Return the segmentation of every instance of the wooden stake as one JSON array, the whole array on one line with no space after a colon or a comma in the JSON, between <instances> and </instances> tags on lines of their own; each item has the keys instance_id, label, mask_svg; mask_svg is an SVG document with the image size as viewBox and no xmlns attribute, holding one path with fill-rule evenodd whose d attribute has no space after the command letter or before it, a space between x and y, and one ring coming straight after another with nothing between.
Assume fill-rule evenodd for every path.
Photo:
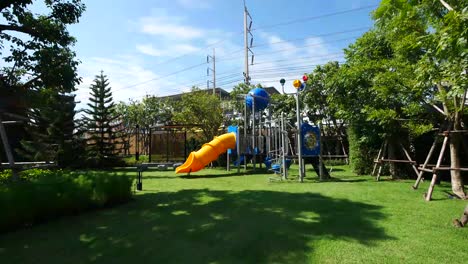
<instances>
[{"instance_id":1,"label":"wooden stake","mask_svg":"<svg viewBox=\"0 0 468 264\"><path fill-rule=\"evenodd\" d=\"M428 163L431 158L435 148L436 147L437 139L434 139L433 145L432 145L427 157L418 175L418 177L415 183L412 187L415 191L417 189L422 179L422 177L425 171L426 167Z\"/></svg>"},{"instance_id":2,"label":"wooden stake","mask_svg":"<svg viewBox=\"0 0 468 264\"><path fill-rule=\"evenodd\" d=\"M375 161L374 160L374 165L373 170L371 175L374 176L375 176L375 172L377 167L377 165L380 159L380 156L382 152L383 146L384 148L384 143L382 143L381 148L379 150L378 155Z\"/></svg>"},{"instance_id":3,"label":"wooden stake","mask_svg":"<svg viewBox=\"0 0 468 264\"><path fill-rule=\"evenodd\" d=\"M448 134L447 134L444 139L443 143L436 166L434 170L433 176L427 193L425 196L425 200L428 201L430 201L437 178L437 170L440 166L442 161L445 149L449 138Z\"/></svg>"},{"instance_id":4,"label":"wooden stake","mask_svg":"<svg viewBox=\"0 0 468 264\"><path fill-rule=\"evenodd\" d=\"M346 150L343 143L343 142L341 135L339 140L342 148L343 154L343 155L347 156L346 157L345 161L348 166L349 164L349 158L346 152Z\"/></svg>"},{"instance_id":5,"label":"wooden stake","mask_svg":"<svg viewBox=\"0 0 468 264\"><path fill-rule=\"evenodd\" d=\"M379 162L378 167L379 165L378 171L378 175L377 173L376 180L378 181L380 180L380 176L382 168L382 162L383 158L385 155L386 149L387 151L388 142L386 139L385 141L382 155L381 156L381 160Z\"/></svg>"},{"instance_id":6,"label":"wooden stake","mask_svg":"<svg viewBox=\"0 0 468 264\"><path fill-rule=\"evenodd\" d=\"M407 158L411 163L411 165L417 176L419 175L419 172L416 166L414 161L411 158L405 147L400 142L400 145L404 152Z\"/></svg>"}]
</instances>

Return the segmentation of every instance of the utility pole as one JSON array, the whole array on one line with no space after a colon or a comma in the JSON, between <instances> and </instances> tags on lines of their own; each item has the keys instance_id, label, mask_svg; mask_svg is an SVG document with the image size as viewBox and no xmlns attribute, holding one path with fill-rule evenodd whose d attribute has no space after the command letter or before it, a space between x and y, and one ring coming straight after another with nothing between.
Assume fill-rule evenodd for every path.
<instances>
[{"instance_id":1,"label":"utility pole","mask_svg":"<svg viewBox=\"0 0 468 264\"><path fill-rule=\"evenodd\" d=\"M213 95L215 95L216 83L216 65L215 48L213 48L213 56L207 55L207 63L213 62L212 63L212 68L208 67L207 70L207 75L208 77L211 70L213 76L212 81L208 80L207 81L207 89L209 89L209 83L211 82L213 86Z\"/></svg>"},{"instance_id":2,"label":"utility pole","mask_svg":"<svg viewBox=\"0 0 468 264\"><path fill-rule=\"evenodd\" d=\"M297 140L298 148L297 146L299 168L299 182L303 183L304 177L304 169L303 171L304 165L302 151L302 137L301 132L302 126L300 110L299 89L297 89L296 94L296 103L297 123Z\"/></svg>"},{"instance_id":3,"label":"utility pole","mask_svg":"<svg viewBox=\"0 0 468 264\"><path fill-rule=\"evenodd\" d=\"M249 85L250 83L251 78L249 74L249 54L251 54L251 63L253 66L254 55L252 50L251 50L253 42L253 36L251 32L252 22L252 18L248 11L244 0L244 39L245 59L244 80L245 84ZM250 36L250 44L249 41L249 34Z\"/></svg>"}]
</instances>

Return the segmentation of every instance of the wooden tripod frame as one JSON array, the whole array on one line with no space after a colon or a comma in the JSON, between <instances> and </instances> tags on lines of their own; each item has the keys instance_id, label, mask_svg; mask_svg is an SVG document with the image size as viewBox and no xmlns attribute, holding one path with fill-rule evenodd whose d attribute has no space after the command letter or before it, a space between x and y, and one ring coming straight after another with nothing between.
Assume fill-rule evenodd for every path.
<instances>
[{"instance_id":1,"label":"wooden tripod frame","mask_svg":"<svg viewBox=\"0 0 468 264\"><path fill-rule=\"evenodd\" d=\"M411 165L417 176L419 172L416 166L416 161L413 161L411 157L406 149L399 141L399 145L406 158L407 159L390 159L385 157L388 156L388 151L387 153L388 147L388 139L385 139L385 140L380 149L378 153L377 157L374 161L374 165L372 173L372 176L376 176L376 180L379 181L380 179L383 163L407 163ZM376 173L377 170L377 175Z\"/></svg>"},{"instance_id":2,"label":"wooden tripod frame","mask_svg":"<svg viewBox=\"0 0 468 264\"><path fill-rule=\"evenodd\" d=\"M438 177L438 172L443 170L447 170L452 171L450 170L468 171L468 168L453 168L450 166L441 166L447 144L449 140L451 133L468 133L468 130L451 131L449 128L448 130L438 134L438 136L443 136L444 138L440 152L437 161L436 165L429 165L428 163L432 156L434 151L437 144L437 137L434 141L423 165L423 166L418 168L419 170L418 177L415 183L412 187L415 191L418 188L423 176L424 172L432 173L432 179L429 187L427 192L424 196L426 201L430 201L432 196L433 191Z\"/></svg>"}]
</instances>

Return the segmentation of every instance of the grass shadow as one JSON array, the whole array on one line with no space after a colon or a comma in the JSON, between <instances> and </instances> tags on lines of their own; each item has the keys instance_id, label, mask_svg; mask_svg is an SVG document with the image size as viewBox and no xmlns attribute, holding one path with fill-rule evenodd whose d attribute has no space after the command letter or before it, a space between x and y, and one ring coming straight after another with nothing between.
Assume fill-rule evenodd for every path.
<instances>
[{"instance_id":1,"label":"grass shadow","mask_svg":"<svg viewBox=\"0 0 468 264\"><path fill-rule=\"evenodd\" d=\"M212 172L208 170L205 174L200 174L204 172L201 172L195 174L176 176L177 177L185 179L209 178L217 178L232 177L245 176L254 175L258 175L273 174L273 172L268 170L264 168L259 168L254 170L252 169L245 171L241 169L239 173L237 173L237 169L233 169L229 172L219 173L215 173L211 174ZM220 172L218 171L213 171L216 172Z\"/></svg>"},{"instance_id":2,"label":"grass shadow","mask_svg":"<svg viewBox=\"0 0 468 264\"><path fill-rule=\"evenodd\" d=\"M66 259L79 259L84 262L117 263L143 262L148 263L308 263L309 253L314 250L314 242L325 237L337 240L351 240L371 247L378 241L392 239L377 223L386 219L379 206L341 199L335 199L314 193L289 193L269 191L215 191L207 189L200 189L138 195L133 203L127 205L125 210L121 210L80 221L70 227L68 222L43 230L47 235L47 243L28 241L28 249L5 246L2 253L14 262L25 263L28 256L33 262L44 263L62 263ZM45 250L56 253L31 256L31 252L45 252ZM66 250L54 248L66 245Z\"/></svg>"},{"instance_id":3,"label":"grass shadow","mask_svg":"<svg viewBox=\"0 0 468 264\"><path fill-rule=\"evenodd\" d=\"M366 182L370 181L369 180L363 179L358 179L342 178L330 177L330 178L325 180L321 180L317 177L318 178L310 178L309 176L308 180L315 183L323 183L330 182L347 183Z\"/></svg>"}]
</instances>

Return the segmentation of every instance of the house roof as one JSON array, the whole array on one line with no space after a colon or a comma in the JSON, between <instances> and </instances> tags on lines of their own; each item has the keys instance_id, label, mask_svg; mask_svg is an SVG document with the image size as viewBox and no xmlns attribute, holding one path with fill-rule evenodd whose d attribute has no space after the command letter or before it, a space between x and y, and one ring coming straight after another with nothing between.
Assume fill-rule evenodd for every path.
<instances>
[{"instance_id":1,"label":"house roof","mask_svg":"<svg viewBox=\"0 0 468 264\"><path fill-rule=\"evenodd\" d=\"M163 99L176 100L180 100L184 94L189 94L193 92L188 92L186 93L182 93L158 97L158 98ZM230 93L225 90L221 88L216 88L215 90L215 94L219 96L220 94L222 99L230 99ZM264 90L270 95L276 94L280 94L280 93L275 87L271 86L272 87L263 87ZM213 89L202 89L204 90L200 90L200 91L208 93L212 93Z\"/></svg>"},{"instance_id":2,"label":"house roof","mask_svg":"<svg viewBox=\"0 0 468 264\"><path fill-rule=\"evenodd\" d=\"M163 99L176 100L180 100L184 94L189 94L193 92L188 92L186 93L181 93L172 95L162 96L161 96L157 98ZM230 93L221 88L215 88L215 94L219 96L220 94L221 96L221 98L228 98L230 97ZM202 89L204 90L200 90L200 91L208 93L212 93L213 91L213 89Z\"/></svg>"}]
</instances>

